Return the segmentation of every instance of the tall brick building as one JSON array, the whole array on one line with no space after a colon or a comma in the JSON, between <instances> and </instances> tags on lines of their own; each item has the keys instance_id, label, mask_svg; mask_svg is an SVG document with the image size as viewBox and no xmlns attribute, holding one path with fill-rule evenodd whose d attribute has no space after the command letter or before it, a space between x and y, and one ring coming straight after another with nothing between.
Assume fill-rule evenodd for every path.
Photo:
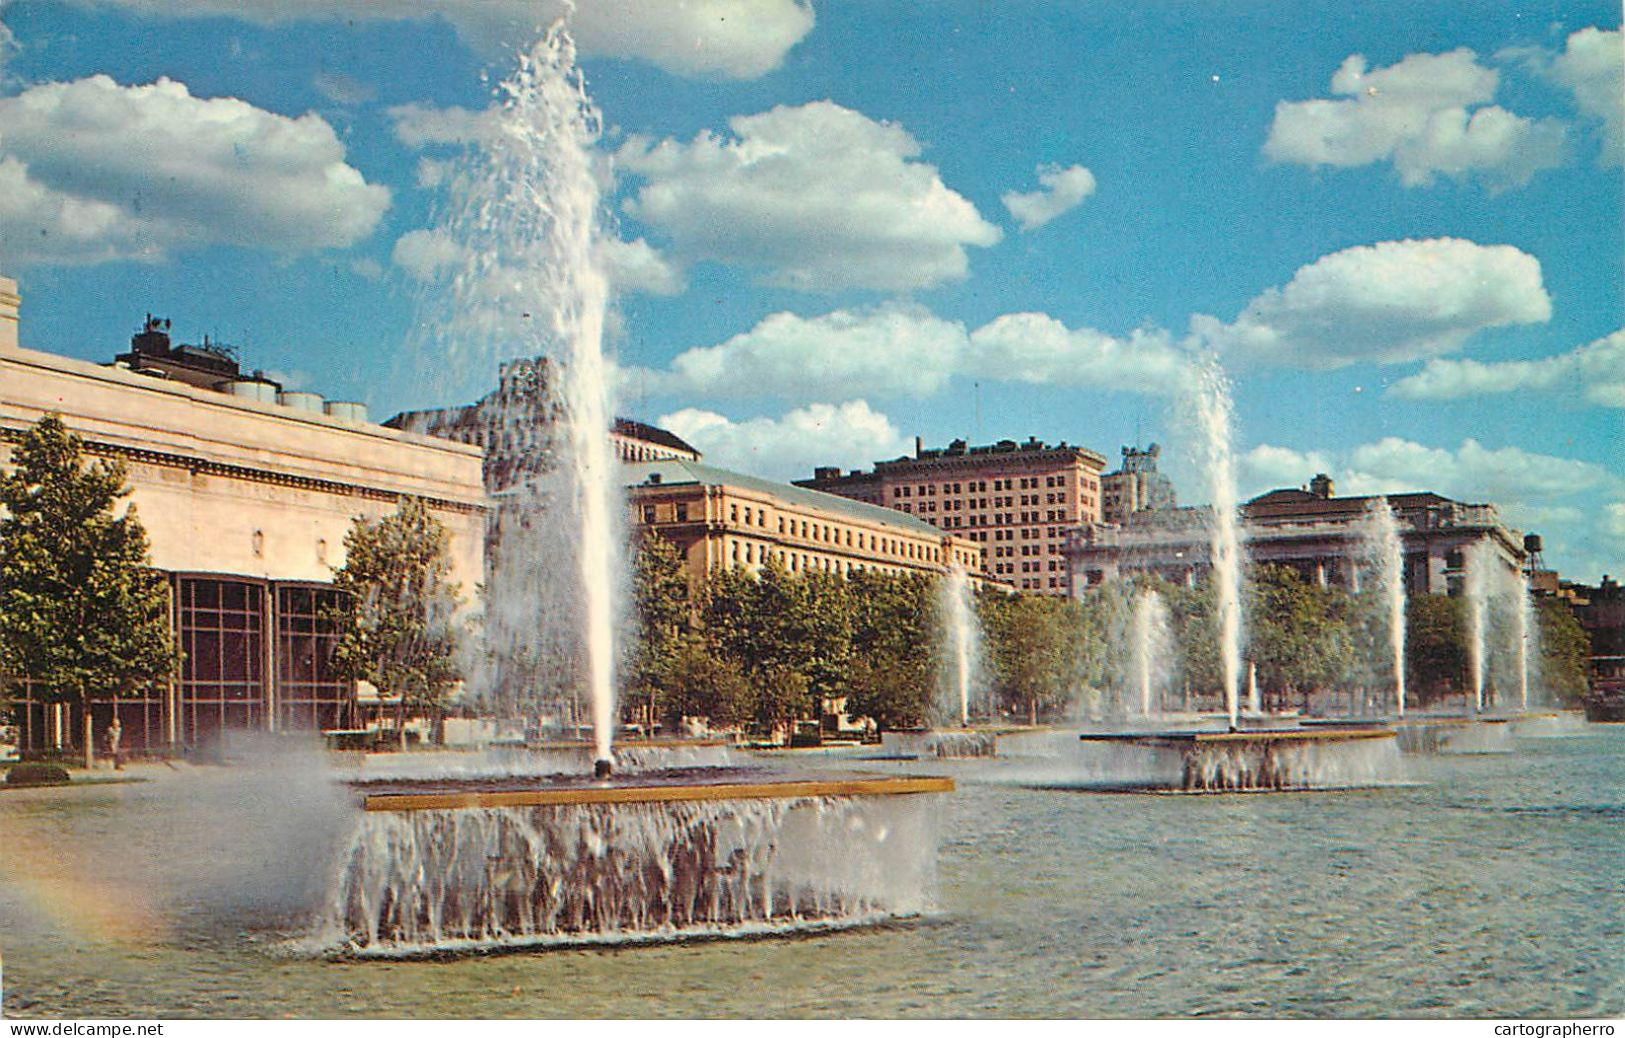
<instances>
[{"instance_id":1,"label":"tall brick building","mask_svg":"<svg viewBox=\"0 0 1625 1038\"><path fill-rule=\"evenodd\" d=\"M876 462L873 471L842 473L838 467L818 467L812 479L796 481L797 485L895 509L983 545L983 576L1021 590L1057 595L1067 594L1066 568L1061 552L1067 528L1101 520L1101 476L1106 459L1097 452L1064 443L1049 445L1031 437L1023 443L1009 440L972 448L963 440L953 440L946 448L924 449L917 440L914 456Z\"/></svg>"}]
</instances>

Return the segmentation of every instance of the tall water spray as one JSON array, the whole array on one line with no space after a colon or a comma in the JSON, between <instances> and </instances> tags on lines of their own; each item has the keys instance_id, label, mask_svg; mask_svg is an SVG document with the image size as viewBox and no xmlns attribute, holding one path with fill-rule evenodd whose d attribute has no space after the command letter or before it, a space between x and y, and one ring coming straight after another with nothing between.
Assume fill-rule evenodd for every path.
<instances>
[{"instance_id":1,"label":"tall water spray","mask_svg":"<svg viewBox=\"0 0 1625 1038\"><path fill-rule=\"evenodd\" d=\"M1241 677L1241 580L1242 564L1235 468L1231 445L1233 407L1229 382L1216 358L1209 358L1199 369L1194 405L1201 435L1199 459L1207 481L1212 510L1210 530L1210 550L1218 611L1220 650L1226 708L1231 729L1239 726L1239 689Z\"/></svg>"},{"instance_id":2,"label":"tall water spray","mask_svg":"<svg viewBox=\"0 0 1625 1038\"><path fill-rule=\"evenodd\" d=\"M1140 713L1144 716L1152 716L1154 696L1166 683L1167 664L1172 654L1169 609L1158 592L1148 588L1140 591L1135 598L1131 642L1135 678L1140 695Z\"/></svg>"},{"instance_id":3,"label":"tall water spray","mask_svg":"<svg viewBox=\"0 0 1625 1038\"><path fill-rule=\"evenodd\" d=\"M1393 676L1396 716L1404 717L1406 696L1405 675L1406 603L1403 571L1403 547L1397 518L1385 498L1374 498L1369 503L1367 516L1361 527L1362 554L1374 574L1376 589L1385 617Z\"/></svg>"},{"instance_id":4,"label":"tall water spray","mask_svg":"<svg viewBox=\"0 0 1625 1038\"><path fill-rule=\"evenodd\" d=\"M965 569L956 562L952 566L942 584L942 611L945 641L948 650L949 678L952 690L957 696L958 721L961 726L969 726L971 689L976 677L981 640L980 627L975 614L970 581Z\"/></svg>"},{"instance_id":5,"label":"tall water spray","mask_svg":"<svg viewBox=\"0 0 1625 1038\"><path fill-rule=\"evenodd\" d=\"M1480 539L1464 549L1464 589L1467 607L1468 625L1468 656L1470 680L1475 712L1482 712L1485 705L1485 693L1489 613L1493 560L1488 540Z\"/></svg>"},{"instance_id":6,"label":"tall water spray","mask_svg":"<svg viewBox=\"0 0 1625 1038\"><path fill-rule=\"evenodd\" d=\"M1513 620L1517 659L1517 677L1521 710L1527 712L1530 704L1530 685L1532 662L1536 655L1534 649L1535 626L1533 620L1533 600L1530 594L1527 574L1509 574L1506 583L1508 597Z\"/></svg>"},{"instance_id":7,"label":"tall water spray","mask_svg":"<svg viewBox=\"0 0 1625 1038\"><path fill-rule=\"evenodd\" d=\"M544 626L554 614L571 618L574 655L582 661L599 760L609 760L615 711L613 681L615 597L621 584L616 531L620 517L608 434L611 414L603 346L608 283L595 258L600 224L600 192L592 154L600 123L575 67L575 46L557 25L520 58L516 71L505 81L473 155L451 180L449 209L436 234L455 261L440 334L454 346L452 361L486 370L505 358L545 356L546 405L532 417L553 427L547 443L531 448L550 454L545 493L532 488L548 526L568 525L568 553L577 561L574 574L559 566L531 567L555 586L517 588L514 593L548 601L552 608L537 611L533 626ZM543 544L503 545L504 558L545 553ZM548 642L537 632L532 645Z\"/></svg>"}]
</instances>

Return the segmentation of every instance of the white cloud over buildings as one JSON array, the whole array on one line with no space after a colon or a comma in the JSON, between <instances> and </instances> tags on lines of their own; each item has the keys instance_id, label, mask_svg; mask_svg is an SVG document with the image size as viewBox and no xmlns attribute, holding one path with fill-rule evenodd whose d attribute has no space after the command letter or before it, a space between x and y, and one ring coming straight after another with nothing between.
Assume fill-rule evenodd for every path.
<instances>
[{"instance_id":1,"label":"white cloud over buildings","mask_svg":"<svg viewBox=\"0 0 1625 1038\"><path fill-rule=\"evenodd\" d=\"M1354 167L1390 161L1405 187L1427 186L1441 175L1457 179L1478 178L1493 189L1524 185L1539 171L1563 164L1567 129L1560 119L1523 117L1492 103L1499 85L1499 72L1480 63L1472 50L1461 48L1444 54L1415 53L1388 67L1371 68L1363 55L1349 55L1330 80L1331 99L1279 102L1263 153L1272 161L1313 166Z\"/></svg>"},{"instance_id":2,"label":"white cloud over buildings","mask_svg":"<svg viewBox=\"0 0 1625 1038\"><path fill-rule=\"evenodd\" d=\"M1399 363L1454 352L1471 336L1486 329L1546 322L1551 316L1551 301L1544 287L1538 260L1512 246L1485 246L1458 238L1382 242L1331 253L1299 269L1287 285L1263 291L1228 325L1204 314L1192 317L1192 333L1229 356L1288 367L1327 370L1359 363Z\"/></svg>"},{"instance_id":3,"label":"white cloud over buildings","mask_svg":"<svg viewBox=\"0 0 1625 1038\"><path fill-rule=\"evenodd\" d=\"M0 253L19 263L76 264L122 259L159 260L178 249L216 244L238 245L291 254L349 246L370 235L391 203L391 193L345 162L345 148L329 124L313 112L294 118L263 110L236 98L195 98L184 84L164 77L149 85L123 86L102 74L71 82L41 84L0 100Z\"/></svg>"},{"instance_id":4,"label":"white cloud over buildings","mask_svg":"<svg viewBox=\"0 0 1625 1038\"><path fill-rule=\"evenodd\" d=\"M1553 59L1550 69L1552 78L1572 91L1581 113L1602 123L1602 149L1599 155L1599 163L1616 165L1625 162L1625 41L1620 30L1602 30L1594 27L1581 30L1568 36L1564 52Z\"/></svg>"},{"instance_id":5,"label":"white cloud over buildings","mask_svg":"<svg viewBox=\"0 0 1625 1038\"><path fill-rule=\"evenodd\" d=\"M93 0L105 5L123 7L148 15L167 17L229 17L261 25L314 20L419 21L440 17L470 46L489 56L506 56L571 10L570 30L585 53L641 60L678 75L712 78L752 79L779 67L786 53L812 30L815 15L808 0L687 0L681 3L650 3L645 0L457 0L181 0Z\"/></svg>"},{"instance_id":6,"label":"white cloud over buildings","mask_svg":"<svg viewBox=\"0 0 1625 1038\"><path fill-rule=\"evenodd\" d=\"M624 211L670 240L670 251L682 262L713 261L750 270L763 283L813 292L835 292L847 289L909 291L960 279L968 273L967 247L993 245L1003 236L968 200L945 185L935 167L919 160L921 145L901 126L877 121L827 100L730 119L731 137L703 131L690 142L632 137L616 152L618 170L640 184L623 204Z\"/></svg>"},{"instance_id":7,"label":"white cloud over buildings","mask_svg":"<svg viewBox=\"0 0 1625 1038\"><path fill-rule=\"evenodd\" d=\"M1023 231L1033 231L1080 204L1096 190L1096 180L1089 169L1076 165L1063 168L1057 165L1040 165L1037 170L1040 189L1029 193L1007 192L1001 196L1001 201Z\"/></svg>"},{"instance_id":8,"label":"white cloud over buildings","mask_svg":"<svg viewBox=\"0 0 1625 1038\"><path fill-rule=\"evenodd\" d=\"M820 465L867 466L877 458L893 457L906 453L910 445L886 415L874 410L862 399L837 404L813 403L790 411L777 418L763 417L735 421L708 410L689 408L659 417L657 424L672 431L701 450L708 462L726 468L778 479L804 478Z\"/></svg>"},{"instance_id":9,"label":"white cloud over buildings","mask_svg":"<svg viewBox=\"0 0 1625 1038\"><path fill-rule=\"evenodd\" d=\"M1625 329L1558 355L1532 360L1485 362L1469 359L1429 359L1423 370L1398 381L1388 392L1412 400L1446 400L1520 392L1550 393L1604 407L1625 408Z\"/></svg>"},{"instance_id":10,"label":"white cloud over buildings","mask_svg":"<svg viewBox=\"0 0 1625 1038\"><path fill-rule=\"evenodd\" d=\"M1005 314L972 331L917 305L895 303L872 308L842 309L809 318L785 311L768 315L751 329L714 346L692 348L676 356L665 371L641 373L641 384L657 392L717 399L771 398L798 401L827 399L833 394L860 393L870 398L928 398L945 389L954 377L1165 394L1177 392L1183 384L1189 355L1162 332L1146 331L1119 338L1090 328L1071 329L1049 315L1034 313Z\"/></svg>"}]
</instances>

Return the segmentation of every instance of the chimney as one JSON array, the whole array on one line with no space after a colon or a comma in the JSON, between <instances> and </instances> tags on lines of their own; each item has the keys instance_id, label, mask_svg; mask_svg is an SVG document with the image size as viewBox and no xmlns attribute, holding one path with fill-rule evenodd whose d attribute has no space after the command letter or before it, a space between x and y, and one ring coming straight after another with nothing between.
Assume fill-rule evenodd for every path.
<instances>
[{"instance_id":1,"label":"chimney","mask_svg":"<svg viewBox=\"0 0 1625 1038\"><path fill-rule=\"evenodd\" d=\"M921 456L923 449L923 444L922 437L917 435L915 438L915 458L919 458Z\"/></svg>"},{"instance_id":2,"label":"chimney","mask_svg":"<svg viewBox=\"0 0 1625 1038\"><path fill-rule=\"evenodd\" d=\"M0 349L17 349L19 345L19 325L20 297L16 281L8 277L0 276Z\"/></svg>"},{"instance_id":3,"label":"chimney","mask_svg":"<svg viewBox=\"0 0 1625 1038\"><path fill-rule=\"evenodd\" d=\"M1334 496L1334 482L1326 473L1318 473L1310 483L1310 492L1315 496L1322 499L1329 499Z\"/></svg>"}]
</instances>

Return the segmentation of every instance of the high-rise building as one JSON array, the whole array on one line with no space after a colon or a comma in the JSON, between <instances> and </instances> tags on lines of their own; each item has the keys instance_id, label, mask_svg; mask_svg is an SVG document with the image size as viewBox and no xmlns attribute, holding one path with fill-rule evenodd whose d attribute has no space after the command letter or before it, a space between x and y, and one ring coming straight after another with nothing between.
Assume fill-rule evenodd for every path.
<instances>
[{"instance_id":1,"label":"high-rise building","mask_svg":"<svg viewBox=\"0 0 1625 1038\"><path fill-rule=\"evenodd\" d=\"M1171 480L1156 468L1161 446L1152 442L1147 448L1123 446L1121 450L1123 460L1121 469L1101 477L1101 521L1110 524L1121 525L1137 512L1177 507L1177 497Z\"/></svg>"},{"instance_id":2,"label":"high-rise building","mask_svg":"<svg viewBox=\"0 0 1625 1038\"><path fill-rule=\"evenodd\" d=\"M946 448L925 450L916 439L915 455L876 463L872 472L842 473L839 468L819 467L812 479L796 481L797 485L895 509L983 546L983 577L1021 590L1061 596L1067 593L1066 568L1061 552L1067 529L1101 520L1101 475L1106 459L1097 452L1064 443L1049 445L1031 437L1023 443L1009 440L971 448L964 440L953 440Z\"/></svg>"}]
</instances>

